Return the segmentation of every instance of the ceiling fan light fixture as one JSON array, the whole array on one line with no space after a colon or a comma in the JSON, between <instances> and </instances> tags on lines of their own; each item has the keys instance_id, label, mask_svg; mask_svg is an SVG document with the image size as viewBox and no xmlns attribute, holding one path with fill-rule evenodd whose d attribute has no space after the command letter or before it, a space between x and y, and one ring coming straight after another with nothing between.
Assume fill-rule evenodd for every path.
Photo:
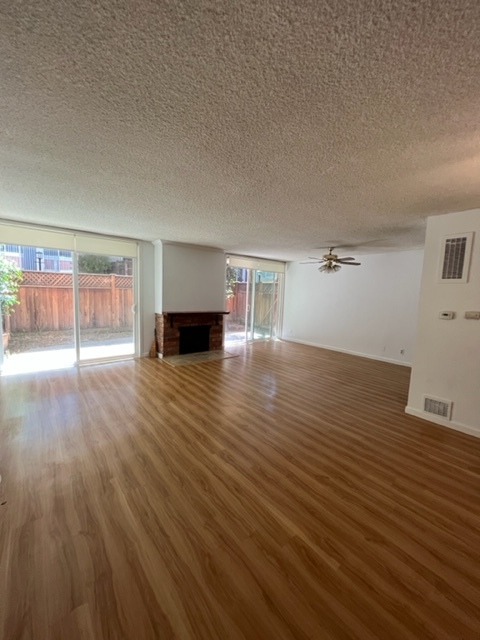
<instances>
[{"instance_id":1,"label":"ceiling fan light fixture","mask_svg":"<svg viewBox=\"0 0 480 640\"><path fill-rule=\"evenodd\" d=\"M337 264L330 262L329 262L325 264L321 266L320 266L318 270L322 273L331 273L339 271L341 268L341 266Z\"/></svg>"}]
</instances>

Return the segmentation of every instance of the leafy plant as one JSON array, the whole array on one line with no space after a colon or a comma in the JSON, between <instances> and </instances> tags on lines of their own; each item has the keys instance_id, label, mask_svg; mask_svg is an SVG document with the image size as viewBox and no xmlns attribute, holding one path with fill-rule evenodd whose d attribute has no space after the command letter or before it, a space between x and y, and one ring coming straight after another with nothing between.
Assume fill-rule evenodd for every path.
<instances>
[{"instance_id":1,"label":"leafy plant","mask_svg":"<svg viewBox=\"0 0 480 640\"><path fill-rule=\"evenodd\" d=\"M78 268L80 273L110 274L112 270L112 265L108 257L100 254L81 254L78 259Z\"/></svg>"},{"instance_id":2,"label":"leafy plant","mask_svg":"<svg viewBox=\"0 0 480 640\"><path fill-rule=\"evenodd\" d=\"M235 293L235 286L238 280L240 275L241 269L227 266L226 273L226 297L230 298L234 297Z\"/></svg>"},{"instance_id":3,"label":"leafy plant","mask_svg":"<svg viewBox=\"0 0 480 640\"><path fill-rule=\"evenodd\" d=\"M19 303L17 294L23 277L21 269L11 260L6 257L1 251L0 254L0 306L3 319L12 312L14 306Z\"/></svg>"}]
</instances>

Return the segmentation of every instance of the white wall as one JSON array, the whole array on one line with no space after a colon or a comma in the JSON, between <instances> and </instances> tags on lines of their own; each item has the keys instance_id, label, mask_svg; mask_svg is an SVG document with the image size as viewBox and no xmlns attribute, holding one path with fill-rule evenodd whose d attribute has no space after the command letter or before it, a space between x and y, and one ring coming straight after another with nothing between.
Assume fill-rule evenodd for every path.
<instances>
[{"instance_id":1,"label":"white wall","mask_svg":"<svg viewBox=\"0 0 480 640\"><path fill-rule=\"evenodd\" d=\"M155 268L156 278L161 278L161 284L156 284L156 312L190 312L223 311L225 307L225 256L224 251L207 247L169 243L163 242L161 249L156 246L156 264Z\"/></svg>"},{"instance_id":2,"label":"white wall","mask_svg":"<svg viewBox=\"0 0 480 640\"><path fill-rule=\"evenodd\" d=\"M417 344L412 372L407 412L455 428L480 435L480 320L467 320L463 317L466 310L480 310L480 209L471 211L432 217L428 219L425 252L425 263L422 282ZM470 269L470 277L468 283L438 283L438 270L444 236L475 231ZM453 401L451 422L423 413L423 402L425 394L441 399ZM443 310L452 310L456 312L456 319L450 321L438 319L438 313Z\"/></svg>"},{"instance_id":3,"label":"white wall","mask_svg":"<svg viewBox=\"0 0 480 640\"><path fill-rule=\"evenodd\" d=\"M139 349L140 355L147 355L154 337L155 317L155 274L154 247L152 243L148 242L139 242L139 275L138 279L139 285L139 297L140 319L139 329L140 333L139 342Z\"/></svg>"},{"instance_id":4,"label":"white wall","mask_svg":"<svg viewBox=\"0 0 480 640\"><path fill-rule=\"evenodd\" d=\"M159 240L154 242L154 277L155 295L154 299L155 305L155 313L162 313L163 309L163 242Z\"/></svg>"},{"instance_id":5,"label":"white wall","mask_svg":"<svg viewBox=\"0 0 480 640\"><path fill-rule=\"evenodd\" d=\"M409 364L413 357L423 256L423 251L410 251L360 256L361 267L343 267L339 272L331 274L320 273L316 264L289 263L286 272L283 338L385 360Z\"/></svg>"}]
</instances>

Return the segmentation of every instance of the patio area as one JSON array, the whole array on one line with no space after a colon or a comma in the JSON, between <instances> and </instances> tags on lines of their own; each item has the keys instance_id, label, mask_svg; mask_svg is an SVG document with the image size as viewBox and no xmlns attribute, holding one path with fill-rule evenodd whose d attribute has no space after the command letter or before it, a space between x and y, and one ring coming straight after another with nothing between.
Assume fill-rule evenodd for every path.
<instances>
[{"instance_id":1,"label":"patio area","mask_svg":"<svg viewBox=\"0 0 480 640\"><path fill-rule=\"evenodd\" d=\"M72 330L63 331L30 332L11 334L8 347L4 355L2 370L2 375L12 375L73 367L76 362L76 354ZM134 355L135 348L131 331L114 331L108 329L87 329L81 331L80 361L94 360L106 358L125 357Z\"/></svg>"}]
</instances>

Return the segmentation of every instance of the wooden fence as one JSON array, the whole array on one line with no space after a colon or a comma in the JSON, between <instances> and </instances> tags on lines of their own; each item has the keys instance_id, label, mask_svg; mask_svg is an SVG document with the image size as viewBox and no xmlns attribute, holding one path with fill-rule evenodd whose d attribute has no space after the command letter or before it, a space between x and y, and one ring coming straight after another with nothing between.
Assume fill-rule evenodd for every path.
<instances>
[{"instance_id":1,"label":"wooden fence","mask_svg":"<svg viewBox=\"0 0 480 640\"><path fill-rule=\"evenodd\" d=\"M72 274L51 272L23 271L23 279L19 292L19 304L15 306L15 311L10 316L10 329L12 333L45 330L61 330L74 329L74 315L73 278ZM131 329L133 325L133 276L91 274L79 274L80 329L99 328L120 328Z\"/></svg>"},{"instance_id":2,"label":"wooden fence","mask_svg":"<svg viewBox=\"0 0 480 640\"><path fill-rule=\"evenodd\" d=\"M276 314L276 307L278 303L278 283L256 283L255 290L255 324L261 327L270 327L272 316ZM227 322L238 322L242 325L245 321L247 303L247 287L246 283L236 283L234 286L234 294L231 298L227 298L226 310L230 312Z\"/></svg>"}]
</instances>

